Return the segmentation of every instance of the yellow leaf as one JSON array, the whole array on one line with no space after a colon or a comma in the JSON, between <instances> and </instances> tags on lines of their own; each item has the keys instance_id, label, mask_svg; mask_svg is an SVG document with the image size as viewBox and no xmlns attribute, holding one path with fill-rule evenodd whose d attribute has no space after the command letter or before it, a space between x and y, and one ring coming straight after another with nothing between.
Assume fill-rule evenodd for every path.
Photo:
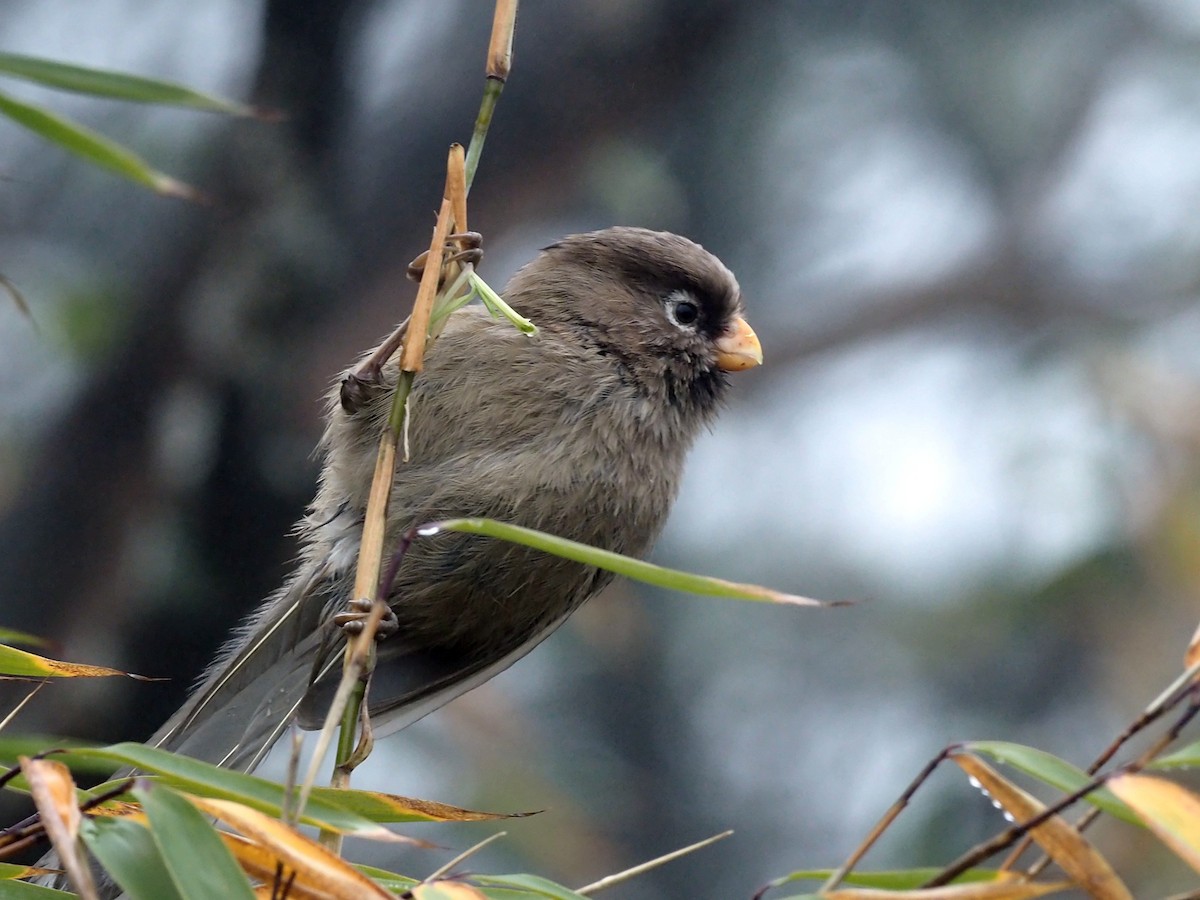
<instances>
[{"instance_id":1,"label":"yellow leaf","mask_svg":"<svg viewBox=\"0 0 1200 900\"><path fill-rule=\"evenodd\" d=\"M1179 785L1161 778L1143 775L1127 774L1110 779L1107 786L1136 812L1153 832L1178 856L1194 869L1200 872L1200 797Z\"/></svg>"},{"instance_id":2,"label":"yellow leaf","mask_svg":"<svg viewBox=\"0 0 1200 900\"><path fill-rule=\"evenodd\" d=\"M821 895L824 900L1027 900L1071 889L1075 886L1070 882L1034 883L1015 877L994 882L976 882L948 885L931 888L897 891L869 888L849 888L836 890Z\"/></svg>"},{"instance_id":3,"label":"yellow leaf","mask_svg":"<svg viewBox=\"0 0 1200 900\"><path fill-rule=\"evenodd\" d=\"M1104 857L1085 839L1079 831L1059 816L1055 816L1028 832L1034 841L1085 891L1096 900L1133 900L1131 894ZM1025 822L1044 812L1044 805L995 771L980 758L972 754L960 753L951 758L997 803L1018 823Z\"/></svg>"},{"instance_id":4,"label":"yellow leaf","mask_svg":"<svg viewBox=\"0 0 1200 900\"><path fill-rule=\"evenodd\" d=\"M536 815L530 812L510 813L493 813L466 809L435 801L371 791L348 791L330 788L314 788L312 795L338 804L351 811L377 822L411 821L415 820L449 822L483 821Z\"/></svg>"},{"instance_id":5,"label":"yellow leaf","mask_svg":"<svg viewBox=\"0 0 1200 900\"><path fill-rule=\"evenodd\" d=\"M53 677L98 677L125 676L143 680L155 680L114 669L56 660L44 657L4 645L0 645L0 676L40 678Z\"/></svg>"},{"instance_id":6,"label":"yellow leaf","mask_svg":"<svg viewBox=\"0 0 1200 900\"><path fill-rule=\"evenodd\" d=\"M476 887L460 882L444 880L420 884L410 889L410 893L414 900L487 900L486 895Z\"/></svg>"},{"instance_id":7,"label":"yellow leaf","mask_svg":"<svg viewBox=\"0 0 1200 900\"><path fill-rule=\"evenodd\" d=\"M59 856L60 862L82 897L95 897L95 888L88 862L81 852L77 838L82 816L76 800L75 786L69 769L60 762L20 756L19 763L46 832Z\"/></svg>"},{"instance_id":8,"label":"yellow leaf","mask_svg":"<svg viewBox=\"0 0 1200 900\"><path fill-rule=\"evenodd\" d=\"M1184 669L1190 669L1200 663L1200 627L1199 625L1190 642L1184 656Z\"/></svg>"},{"instance_id":9,"label":"yellow leaf","mask_svg":"<svg viewBox=\"0 0 1200 900\"><path fill-rule=\"evenodd\" d=\"M295 831L278 820L244 805L230 801L185 795L199 809L235 829L250 840L246 842L226 842L245 870L254 877L270 882L275 880L277 871L282 871L282 880L286 881L295 872L291 896L358 899L375 897L379 900L394 900L393 895L313 840ZM302 888L306 893L297 893Z\"/></svg>"}]
</instances>

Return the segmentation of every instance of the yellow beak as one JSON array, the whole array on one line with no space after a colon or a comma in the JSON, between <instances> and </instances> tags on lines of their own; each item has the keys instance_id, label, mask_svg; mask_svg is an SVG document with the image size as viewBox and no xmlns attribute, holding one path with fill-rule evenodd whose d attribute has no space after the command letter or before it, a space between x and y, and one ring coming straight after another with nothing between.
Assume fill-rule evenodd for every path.
<instances>
[{"instance_id":1,"label":"yellow beak","mask_svg":"<svg viewBox=\"0 0 1200 900\"><path fill-rule=\"evenodd\" d=\"M763 355L760 343L753 329L741 316L737 316L728 331L714 342L718 351L716 362L719 369L726 372L739 372L759 366L763 361Z\"/></svg>"}]
</instances>

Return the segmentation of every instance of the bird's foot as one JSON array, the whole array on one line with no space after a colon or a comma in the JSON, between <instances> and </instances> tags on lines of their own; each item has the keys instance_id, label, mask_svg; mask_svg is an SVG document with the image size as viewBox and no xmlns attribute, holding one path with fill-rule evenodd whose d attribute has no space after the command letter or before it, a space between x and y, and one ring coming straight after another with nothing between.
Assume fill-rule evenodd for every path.
<instances>
[{"instance_id":1,"label":"bird's foot","mask_svg":"<svg viewBox=\"0 0 1200 900\"><path fill-rule=\"evenodd\" d=\"M364 367L346 374L341 382L339 396L341 405L344 411L352 416L368 405L372 398L376 396L382 386L379 366L373 367Z\"/></svg>"},{"instance_id":2,"label":"bird's foot","mask_svg":"<svg viewBox=\"0 0 1200 900\"><path fill-rule=\"evenodd\" d=\"M343 377L340 388L340 404L346 413L354 415L367 406L385 388L382 373L383 365L399 350L410 320L406 318L371 354Z\"/></svg>"},{"instance_id":3,"label":"bird's foot","mask_svg":"<svg viewBox=\"0 0 1200 900\"><path fill-rule=\"evenodd\" d=\"M370 599L358 598L348 602L345 611L335 616L333 621L347 637L357 637L363 631L374 604ZM394 611L389 606L374 632L376 641L382 640L395 634L399 629L399 623Z\"/></svg>"},{"instance_id":4,"label":"bird's foot","mask_svg":"<svg viewBox=\"0 0 1200 900\"><path fill-rule=\"evenodd\" d=\"M482 259L482 235L477 232L462 232L447 236L446 250L442 262L443 268L452 263L468 263L476 266ZM424 251L410 263L407 269L407 276L414 281L420 281L424 272L428 256L428 251ZM444 270L439 276L439 287L445 276Z\"/></svg>"}]
</instances>

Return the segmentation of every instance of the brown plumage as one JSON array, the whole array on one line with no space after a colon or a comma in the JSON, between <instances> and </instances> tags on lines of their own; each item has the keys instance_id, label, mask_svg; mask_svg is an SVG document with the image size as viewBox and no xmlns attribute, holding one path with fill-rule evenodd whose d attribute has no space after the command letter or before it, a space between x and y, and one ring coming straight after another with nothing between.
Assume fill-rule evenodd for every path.
<instances>
[{"instance_id":1,"label":"brown plumage","mask_svg":"<svg viewBox=\"0 0 1200 900\"><path fill-rule=\"evenodd\" d=\"M427 358L410 397L410 460L397 468L388 521L391 546L414 525L454 516L488 516L635 556L646 552L667 518L689 446L716 412L726 387L726 374L761 362L757 339L741 317L741 294L733 276L716 258L685 238L641 229L615 228L567 238L547 249L513 278L503 294L511 306L539 327L531 337L473 307L454 313ZM153 739L162 746L225 765L252 769L292 719L310 728L322 719L340 666L337 635L328 621L350 598L361 528L378 445L397 375L394 358L350 412L331 394L320 489L300 528L302 547L299 570L239 631L188 703ZM532 648L612 578L608 573L503 542L459 533L416 541L404 561L389 599L400 628L381 642L370 698L377 734L396 730L496 674ZM326 674L313 685L314 660L330 660Z\"/></svg>"}]
</instances>

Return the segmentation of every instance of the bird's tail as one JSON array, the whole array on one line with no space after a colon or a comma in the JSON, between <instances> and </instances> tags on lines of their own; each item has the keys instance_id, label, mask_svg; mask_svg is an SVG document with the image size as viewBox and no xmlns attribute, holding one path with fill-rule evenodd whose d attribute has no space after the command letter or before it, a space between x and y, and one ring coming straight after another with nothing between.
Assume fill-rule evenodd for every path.
<instances>
[{"instance_id":1,"label":"bird's tail","mask_svg":"<svg viewBox=\"0 0 1200 900\"><path fill-rule=\"evenodd\" d=\"M321 649L322 640L329 644L334 634L324 620L330 601L346 590L342 578L330 577L323 568L313 563L302 567L238 632L181 709L146 743L231 769L252 771L290 724L314 679L314 662L327 656Z\"/></svg>"}]
</instances>

